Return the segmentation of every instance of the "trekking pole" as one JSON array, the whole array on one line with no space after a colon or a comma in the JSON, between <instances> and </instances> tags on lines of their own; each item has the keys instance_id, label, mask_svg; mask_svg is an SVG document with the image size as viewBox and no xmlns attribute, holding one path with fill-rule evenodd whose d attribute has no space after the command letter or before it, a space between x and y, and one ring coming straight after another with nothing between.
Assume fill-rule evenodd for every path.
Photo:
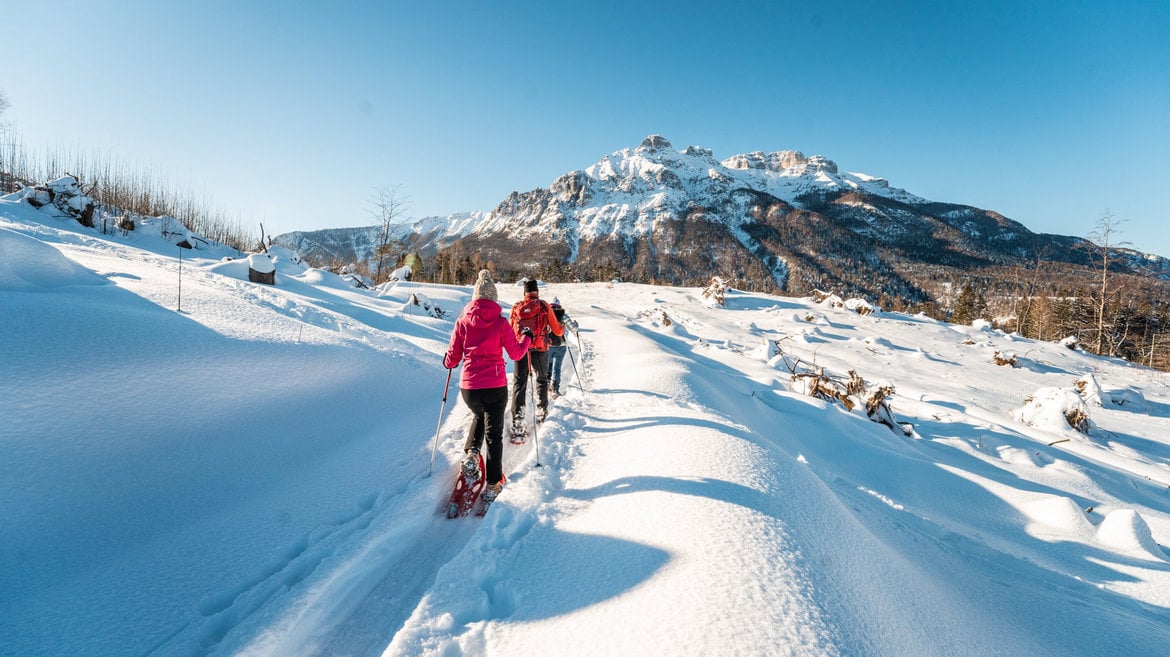
<instances>
[{"instance_id":1,"label":"trekking pole","mask_svg":"<svg viewBox=\"0 0 1170 657\"><path fill-rule=\"evenodd\" d=\"M573 367L574 371L574 375L577 382L578 386L582 393L582 397L585 398L585 392L581 381L581 377L577 368L575 364L575 359L572 354L571 349L566 348L566 351L570 357L570 361Z\"/></svg>"},{"instance_id":2,"label":"trekking pole","mask_svg":"<svg viewBox=\"0 0 1170 657\"><path fill-rule=\"evenodd\" d=\"M437 449L437 445L442 419L445 409L449 387L452 375L453 369L448 369L447 377L443 395L441 407L432 450L432 454L427 476L430 477L433 471L433 465Z\"/></svg>"},{"instance_id":3,"label":"trekking pole","mask_svg":"<svg viewBox=\"0 0 1170 657\"><path fill-rule=\"evenodd\" d=\"M542 467L539 457L539 445L538 428L536 416L536 399L535 388L538 384L536 378L535 372L532 366L532 359L529 353L529 379L528 383L532 410L534 447L536 456L536 462L535 467Z\"/></svg>"}]
</instances>

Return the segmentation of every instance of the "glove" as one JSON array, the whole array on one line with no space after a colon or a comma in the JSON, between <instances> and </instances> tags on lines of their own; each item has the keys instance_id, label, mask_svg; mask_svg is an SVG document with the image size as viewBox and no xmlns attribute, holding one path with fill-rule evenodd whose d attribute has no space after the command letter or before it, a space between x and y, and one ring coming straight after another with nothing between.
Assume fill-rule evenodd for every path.
<instances>
[{"instance_id":1,"label":"glove","mask_svg":"<svg viewBox=\"0 0 1170 657\"><path fill-rule=\"evenodd\" d=\"M530 339L534 338L533 330L529 327L523 327L521 330L521 335L529 337Z\"/></svg>"}]
</instances>

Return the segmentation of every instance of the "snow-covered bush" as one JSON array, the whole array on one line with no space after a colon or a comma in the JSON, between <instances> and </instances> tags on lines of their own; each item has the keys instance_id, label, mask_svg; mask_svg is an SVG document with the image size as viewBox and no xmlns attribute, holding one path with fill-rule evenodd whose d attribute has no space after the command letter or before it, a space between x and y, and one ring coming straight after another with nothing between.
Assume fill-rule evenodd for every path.
<instances>
[{"instance_id":1,"label":"snow-covered bush","mask_svg":"<svg viewBox=\"0 0 1170 657\"><path fill-rule=\"evenodd\" d=\"M411 314L419 312L435 318L442 318L447 315L439 306L422 293L416 292L412 292L409 298L402 306L402 312L406 314Z\"/></svg>"},{"instance_id":2,"label":"snow-covered bush","mask_svg":"<svg viewBox=\"0 0 1170 657\"><path fill-rule=\"evenodd\" d=\"M1093 374L1089 373L1076 380L1075 386L1085 403L1094 406L1102 407L1101 395L1102 391Z\"/></svg>"},{"instance_id":3,"label":"snow-covered bush","mask_svg":"<svg viewBox=\"0 0 1170 657\"><path fill-rule=\"evenodd\" d=\"M840 308L844 307L845 302L842 298L831 292L824 292L819 290L815 290L811 296L812 300L819 305L827 307Z\"/></svg>"},{"instance_id":4,"label":"snow-covered bush","mask_svg":"<svg viewBox=\"0 0 1170 657\"><path fill-rule=\"evenodd\" d=\"M1113 406L1126 408L1130 410L1137 410L1145 407L1145 397L1140 391L1131 388L1106 390L1101 387L1092 373L1088 373L1076 380L1074 385L1087 405L1102 407L1107 403Z\"/></svg>"},{"instance_id":5,"label":"snow-covered bush","mask_svg":"<svg viewBox=\"0 0 1170 657\"><path fill-rule=\"evenodd\" d=\"M841 308L847 309L862 315L868 315L880 311L880 309L864 299L858 298L843 299L834 293L814 290L809 298L819 305L824 307Z\"/></svg>"},{"instance_id":6,"label":"snow-covered bush","mask_svg":"<svg viewBox=\"0 0 1170 657\"><path fill-rule=\"evenodd\" d=\"M1068 336L1060 341L1060 344L1071 350L1075 351L1080 349L1080 344L1079 339L1075 336Z\"/></svg>"},{"instance_id":7,"label":"snow-covered bush","mask_svg":"<svg viewBox=\"0 0 1170 657\"><path fill-rule=\"evenodd\" d=\"M844 307L861 315L867 315L872 314L878 311L878 308L867 301L868 300L857 298L852 298L844 301Z\"/></svg>"},{"instance_id":8,"label":"snow-covered bush","mask_svg":"<svg viewBox=\"0 0 1170 657\"><path fill-rule=\"evenodd\" d=\"M388 281L411 281L413 274L413 269L408 265L396 269L389 274Z\"/></svg>"},{"instance_id":9,"label":"snow-covered bush","mask_svg":"<svg viewBox=\"0 0 1170 657\"><path fill-rule=\"evenodd\" d=\"M1080 433L1087 434L1094 428L1087 407L1076 389L1049 387L1040 389L1026 399L1024 406L1011 412L1012 417L1027 425L1058 432L1071 427Z\"/></svg>"},{"instance_id":10,"label":"snow-covered bush","mask_svg":"<svg viewBox=\"0 0 1170 657\"><path fill-rule=\"evenodd\" d=\"M1016 354L1013 352L1003 352L996 350L993 356L993 360L997 366L1010 366L1014 368L1018 366L1018 360Z\"/></svg>"},{"instance_id":11,"label":"snow-covered bush","mask_svg":"<svg viewBox=\"0 0 1170 657\"><path fill-rule=\"evenodd\" d=\"M712 307L717 306L721 307L725 305L725 297L727 288L727 284L725 280L719 276L715 276L711 280L707 288L702 292L702 296L706 299L707 305Z\"/></svg>"},{"instance_id":12,"label":"snow-covered bush","mask_svg":"<svg viewBox=\"0 0 1170 657\"><path fill-rule=\"evenodd\" d=\"M24 198L31 206L39 208L51 205L66 215L76 220L86 227L94 227L93 218L95 206L94 200L82 192L76 178L72 176L63 177L24 190Z\"/></svg>"},{"instance_id":13,"label":"snow-covered bush","mask_svg":"<svg viewBox=\"0 0 1170 657\"><path fill-rule=\"evenodd\" d=\"M357 265L351 263L342 267L338 273L341 278L355 287L363 289L371 289L374 285L372 280L366 276L360 273L357 269Z\"/></svg>"}]
</instances>

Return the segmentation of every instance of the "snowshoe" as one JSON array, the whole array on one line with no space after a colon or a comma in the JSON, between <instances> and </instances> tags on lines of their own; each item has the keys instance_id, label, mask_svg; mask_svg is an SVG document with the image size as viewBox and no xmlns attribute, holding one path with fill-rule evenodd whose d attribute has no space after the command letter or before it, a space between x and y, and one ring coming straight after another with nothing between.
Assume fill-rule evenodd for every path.
<instances>
[{"instance_id":1,"label":"snowshoe","mask_svg":"<svg viewBox=\"0 0 1170 657\"><path fill-rule=\"evenodd\" d=\"M448 519L467 515L474 507L486 484L486 470L482 455L473 451L468 454L460 465L459 471L448 503L447 514Z\"/></svg>"}]
</instances>

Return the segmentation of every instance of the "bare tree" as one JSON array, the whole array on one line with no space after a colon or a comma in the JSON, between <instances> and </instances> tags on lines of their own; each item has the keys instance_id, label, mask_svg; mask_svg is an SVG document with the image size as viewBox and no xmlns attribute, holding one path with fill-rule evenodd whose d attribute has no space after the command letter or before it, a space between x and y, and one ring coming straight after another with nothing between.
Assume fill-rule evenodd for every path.
<instances>
[{"instance_id":1,"label":"bare tree","mask_svg":"<svg viewBox=\"0 0 1170 657\"><path fill-rule=\"evenodd\" d=\"M12 182L15 154L14 144L10 146L5 144L6 125L3 120L3 115L10 105L3 91L0 91L0 195L14 190Z\"/></svg>"},{"instance_id":2,"label":"bare tree","mask_svg":"<svg viewBox=\"0 0 1170 657\"><path fill-rule=\"evenodd\" d=\"M1043 278L1044 264L1050 257L1050 247L1046 245L1038 249L1035 254L1035 261L1031 276L1027 283L1022 314L1028 323L1033 325L1037 323L1033 316L1036 296L1043 293L1040 289ZM1017 314L1017 332L1021 331L1021 318ZM1034 331L1032 337L1036 337Z\"/></svg>"},{"instance_id":3,"label":"bare tree","mask_svg":"<svg viewBox=\"0 0 1170 657\"><path fill-rule=\"evenodd\" d=\"M383 282L383 274L389 259L389 265L393 266L397 254L405 251L405 246L401 240L391 238L393 227L402 217L407 206L405 197L400 194L400 185L385 187L376 188L370 202L373 207L371 213L379 224L379 234L375 252L377 259L373 277L375 284Z\"/></svg>"},{"instance_id":4,"label":"bare tree","mask_svg":"<svg viewBox=\"0 0 1170 657\"><path fill-rule=\"evenodd\" d=\"M1099 354L1104 354L1106 332L1106 312L1110 296L1109 286L1110 280L1109 268L1112 253L1129 243L1116 241L1117 234L1121 232L1120 227L1126 220L1115 218L1107 208L1105 214L1096 222L1094 230L1088 235L1090 256L1099 262L1101 273L1099 297L1096 301L1096 327L1097 337L1094 351Z\"/></svg>"}]
</instances>

